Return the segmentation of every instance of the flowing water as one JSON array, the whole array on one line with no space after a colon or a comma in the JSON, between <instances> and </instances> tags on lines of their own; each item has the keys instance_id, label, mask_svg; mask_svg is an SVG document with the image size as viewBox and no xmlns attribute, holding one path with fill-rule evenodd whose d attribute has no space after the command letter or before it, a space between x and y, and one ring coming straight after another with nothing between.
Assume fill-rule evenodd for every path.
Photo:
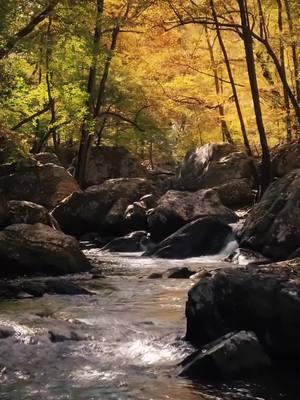
<instances>
[{"instance_id":1,"label":"flowing water","mask_svg":"<svg viewBox=\"0 0 300 400\"><path fill-rule=\"evenodd\" d=\"M95 250L88 250L88 255L104 272L105 278L92 279L87 276L78 278L83 286L94 292L94 296L46 296L42 298L0 302L0 325L12 326L18 334L13 337L0 341L0 400L44 399L49 400L192 400L219 399L282 399L297 400L297 379L287 382L282 378L269 383L234 381L226 385L205 384L178 377L178 363L193 350L182 340L185 329L184 307L188 289L192 286L193 280L148 279L149 274L177 266L188 266L193 269L222 267L222 263L216 259L192 259L185 261L172 261L143 259L137 256L104 255ZM49 330L57 336L70 336L71 331L77 334L72 337L80 340L50 341Z\"/></svg>"}]
</instances>

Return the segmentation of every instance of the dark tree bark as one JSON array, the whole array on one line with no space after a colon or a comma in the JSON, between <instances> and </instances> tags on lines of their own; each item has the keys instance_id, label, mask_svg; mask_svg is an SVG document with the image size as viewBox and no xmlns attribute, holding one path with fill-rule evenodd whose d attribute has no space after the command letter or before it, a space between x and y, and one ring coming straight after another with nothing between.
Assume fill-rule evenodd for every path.
<instances>
[{"instance_id":1,"label":"dark tree bark","mask_svg":"<svg viewBox=\"0 0 300 400\"><path fill-rule=\"evenodd\" d=\"M242 134L245 148L248 155L252 157L252 152L248 138L246 128L243 117L241 108L235 83L230 63L226 48L223 40L220 28L217 14L215 8L214 0L210 0L210 4L214 21L216 25L216 30L219 43L224 59L226 67L233 94L237 112L240 124Z\"/></svg>"},{"instance_id":2,"label":"dark tree bark","mask_svg":"<svg viewBox=\"0 0 300 400\"><path fill-rule=\"evenodd\" d=\"M104 9L104 0L97 0L97 10L93 42L93 57L89 72L87 91L88 95L87 106L87 114L85 117L81 127L81 138L77 162L75 176L80 186L83 187L85 183L85 178L90 148L92 143L92 133L90 129L89 123L93 120L94 114L95 101L96 87L97 65L98 56L100 49L102 17Z\"/></svg>"},{"instance_id":3,"label":"dark tree bark","mask_svg":"<svg viewBox=\"0 0 300 400\"><path fill-rule=\"evenodd\" d=\"M296 91L296 96L298 103L299 105L300 103L300 78L299 73L300 73L298 57L298 52L297 43L295 39L295 35L293 21L291 14L290 6L289 4L289 0L284 0L285 9L286 11L289 29L290 36L292 39L291 50L292 48L292 57L294 69L294 75Z\"/></svg>"},{"instance_id":4,"label":"dark tree bark","mask_svg":"<svg viewBox=\"0 0 300 400\"><path fill-rule=\"evenodd\" d=\"M214 77L215 87L216 93L218 97L222 95L222 90L218 74L217 65L215 59L213 46L210 40L208 32L206 25L205 27L206 39L211 62ZM225 114L224 105L221 103L218 104L218 108L221 130L222 140L232 144L234 143L225 119ZM219 103L219 98L218 101Z\"/></svg>"},{"instance_id":5,"label":"dark tree bark","mask_svg":"<svg viewBox=\"0 0 300 400\"><path fill-rule=\"evenodd\" d=\"M249 22L247 4L247 0L237 0L239 8L245 51L247 67L253 102L257 125L259 134L262 153L261 189L261 195L269 185L271 180L271 175L270 154L262 114L258 84L257 79L255 62L253 50L253 38Z\"/></svg>"},{"instance_id":6,"label":"dark tree bark","mask_svg":"<svg viewBox=\"0 0 300 400\"><path fill-rule=\"evenodd\" d=\"M284 42L282 37L283 33L283 19L282 15L283 11L282 2L281 0L277 0L278 8L278 25L280 36L279 40L280 44L280 56L281 66L286 76L285 59L285 49ZM283 86L284 102L286 114L286 128L287 132L286 139L287 142L291 142L292 138L292 128L291 123L290 106L289 97L286 89L284 85Z\"/></svg>"}]
</instances>

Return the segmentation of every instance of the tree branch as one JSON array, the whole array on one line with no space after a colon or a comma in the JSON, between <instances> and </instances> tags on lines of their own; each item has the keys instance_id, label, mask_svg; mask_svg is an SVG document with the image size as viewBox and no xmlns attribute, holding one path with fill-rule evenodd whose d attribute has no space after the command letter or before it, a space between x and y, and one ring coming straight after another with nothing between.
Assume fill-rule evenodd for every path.
<instances>
[{"instance_id":1,"label":"tree branch","mask_svg":"<svg viewBox=\"0 0 300 400\"><path fill-rule=\"evenodd\" d=\"M49 4L42 12L37 15L24 27L8 39L7 43L0 49L0 60L6 57L11 52L18 42L24 38L28 35L33 31L35 27L48 17L52 12L60 0L50 0Z\"/></svg>"}]
</instances>

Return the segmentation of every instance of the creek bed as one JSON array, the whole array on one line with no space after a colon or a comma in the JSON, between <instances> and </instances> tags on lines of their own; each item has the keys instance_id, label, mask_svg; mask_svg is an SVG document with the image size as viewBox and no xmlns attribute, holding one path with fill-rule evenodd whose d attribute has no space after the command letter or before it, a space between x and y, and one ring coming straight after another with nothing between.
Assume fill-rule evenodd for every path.
<instances>
[{"instance_id":1,"label":"creek bed","mask_svg":"<svg viewBox=\"0 0 300 400\"><path fill-rule=\"evenodd\" d=\"M297 379L292 377L260 382L235 381L225 384L205 384L178 377L176 365L192 350L182 339L185 329L184 308L188 289L193 285L193 280L157 279L147 279L151 273L166 270L175 266L188 266L193 269L222 267L223 263L216 258L206 258L177 261L143 259L136 255L116 255L102 254L97 250L88 250L87 254L95 265L103 272L105 278L92 279L88 276L77 277L81 285L94 292L94 296L65 296L53 295L40 298L0 302L0 325L12 326L16 332L16 336L0 341L0 400L41 400L178 400L237 399L294 400L298 398ZM74 331L76 340L49 340L49 331L54 332L58 338Z\"/></svg>"}]
</instances>

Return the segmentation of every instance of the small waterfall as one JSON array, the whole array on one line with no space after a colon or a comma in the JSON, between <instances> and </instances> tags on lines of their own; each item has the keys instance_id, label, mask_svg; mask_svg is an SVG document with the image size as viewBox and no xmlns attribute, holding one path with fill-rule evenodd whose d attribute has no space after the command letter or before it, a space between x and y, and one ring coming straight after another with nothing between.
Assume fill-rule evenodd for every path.
<instances>
[{"instance_id":1,"label":"small waterfall","mask_svg":"<svg viewBox=\"0 0 300 400\"><path fill-rule=\"evenodd\" d=\"M220 257L223 259L225 259L231 255L233 253L239 248L239 245L234 234L232 233L230 233L225 240L223 248L221 249L218 255Z\"/></svg>"}]
</instances>

